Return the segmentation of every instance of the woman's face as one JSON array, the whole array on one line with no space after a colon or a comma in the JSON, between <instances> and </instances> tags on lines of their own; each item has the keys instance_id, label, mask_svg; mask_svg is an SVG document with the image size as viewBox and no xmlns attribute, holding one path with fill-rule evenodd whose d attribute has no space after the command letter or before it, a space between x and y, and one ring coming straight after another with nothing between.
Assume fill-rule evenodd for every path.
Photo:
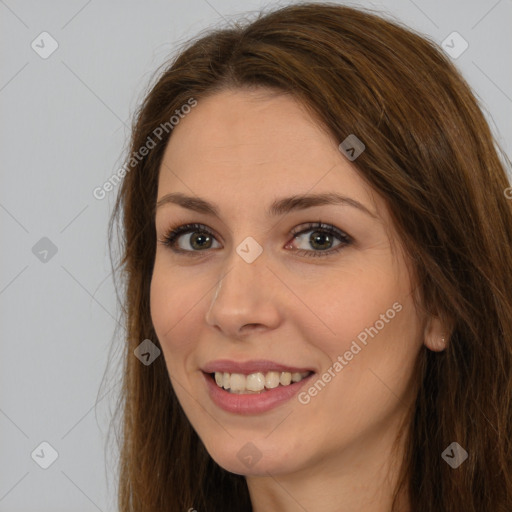
<instances>
[{"instance_id":1,"label":"woman's face","mask_svg":"<svg viewBox=\"0 0 512 512\"><path fill-rule=\"evenodd\" d=\"M163 240L170 228L190 224L202 224L176 237L173 248L158 242L151 286L151 314L173 387L184 411L213 459L230 472L247 475L276 475L339 466L341 461L373 461L388 450L411 397L413 365L424 340L425 326L413 307L413 291L399 243L395 254L390 243L397 238L384 203L359 176L350 160L338 149L339 142L323 132L292 97L264 95L264 91L237 90L221 92L202 100L174 129L163 158L158 187L158 202L170 193L192 198L188 201L167 200L158 205L155 222L158 240ZM347 201L329 203L313 198L330 194L342 195ZM220 387L210 375L216 368L218 383L243 393L234 393ZM230 360L233 366L213 365L220 360ZM294 384L306 371L315 373Z\"/></svg>"}]
</instances>

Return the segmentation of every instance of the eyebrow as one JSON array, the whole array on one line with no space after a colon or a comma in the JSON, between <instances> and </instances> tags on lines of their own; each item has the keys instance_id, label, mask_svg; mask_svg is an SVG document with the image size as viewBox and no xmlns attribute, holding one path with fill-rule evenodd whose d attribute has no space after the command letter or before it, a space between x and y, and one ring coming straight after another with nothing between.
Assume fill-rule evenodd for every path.
<instances>
[{"instance_id":1,"label":"eyebrow","mask_svg":"<svg viewBox=\"0 0 512 512\"><path fill-rule=\"evenodd\" d=\"M316 206L329 205L347 205L358 209L377 220L378 216L361 203L351 198L334 193L321 193L316 194L297 196L298 195L276 199L270 206L266 213L270 217L274 217L286 214L295 210L301 210ZM164 195L156 204L156 209L168 204L176 204L184 208L200 213L213 216L220 218L219 211L217 206L203 199L196 197L188 196L182 193L177 192Z\"/></svg>"}]
</instances>

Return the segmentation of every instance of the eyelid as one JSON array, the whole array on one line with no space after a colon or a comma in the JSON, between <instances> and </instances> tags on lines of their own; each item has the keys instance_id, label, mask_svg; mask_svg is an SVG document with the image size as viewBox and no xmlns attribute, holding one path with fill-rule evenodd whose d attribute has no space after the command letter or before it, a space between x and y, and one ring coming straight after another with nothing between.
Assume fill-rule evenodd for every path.
<instances>
[{"instance_id":1,"label":"eyelid","mask_svg":"<svg viewBox=\"0 0 512 512\"><path fill-rule=\"evenodd\" d=\"M292 241L300 235L315 230L328 233L339 239L340 244L330 249L319 251L300 249L294 249L294 254L304 255L308 257L327 256L334 254L353 244L354 240L350 235L333 225L319 221L315 222L309 222L303 223L291 230L290 233L293 237ZM203 251L185 250L174 247L176 240L182 235L197 232L205 233L217 239L217 236L212 229L203 224L197 223L191 223L183 224L177 223L168 228L162 239L157 240L159 243L170 248L174 253L181 254L186 254L192 256L202 256L202 253L207 253L210 249L206 249ZM287 247L292 242L287 242Z\"/></svg>"}]
</instances>

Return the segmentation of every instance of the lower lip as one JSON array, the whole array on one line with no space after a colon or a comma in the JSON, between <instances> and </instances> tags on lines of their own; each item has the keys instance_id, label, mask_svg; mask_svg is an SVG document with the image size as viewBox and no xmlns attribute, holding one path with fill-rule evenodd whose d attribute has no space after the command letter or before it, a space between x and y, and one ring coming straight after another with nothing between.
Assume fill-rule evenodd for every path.
<instances>
[{"instance_id":1,"label":"lower lip","mask_svg":"<svg viewBox=\"0 0 512 512\"><path fill-rule=\"evenodd\" d=\"M262 413L270 410L288 401L298 392L300 388L312 378L315 374L313 373L300 381L286 386L280 386L260 393L248 394L241 394L231 393L219 387L209 374L202 372L207 384L209 393L212 400L217 406L228 412L245 415Z\"/></svg>"}]
</instances>

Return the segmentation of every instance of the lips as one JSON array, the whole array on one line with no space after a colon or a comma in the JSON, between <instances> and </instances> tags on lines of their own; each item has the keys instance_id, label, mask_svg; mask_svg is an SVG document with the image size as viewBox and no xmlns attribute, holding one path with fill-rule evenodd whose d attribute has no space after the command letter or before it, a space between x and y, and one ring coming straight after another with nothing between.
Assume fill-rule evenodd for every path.
<instances>
[{"instance_id":1,"label":"lips","mask_svg":"<svg viewBox=\"0 0 512 512\"><path fill-rule=\"evenodd\" d=\"M217 372L230 373L236 373L245 375L249 375L258 372L265 373L273 371L280 372L300 373L311 372L315 372L314 368L299 366L291 366L268 360L252 360L244 362L240 362L224 359L209 362L200 369L205 373L210 374Z\"/></svg>"},{"instance_id":2,"label":"lips","mask_svg":"<svg viewBox=\"0 0 512 512\"><path fill-rule=\"evenodd\" d=\"M250 394L241 394L231 393L219 387L209 374L202 372L204 382L210 398L215 405L226 412L238 415L251 415L262 414L272 410L290 401L300 390L304 386L314 377L313 373L299 382L295 382L285 386L281 386L258 393Z\"/></svg>"}]
</instances>

